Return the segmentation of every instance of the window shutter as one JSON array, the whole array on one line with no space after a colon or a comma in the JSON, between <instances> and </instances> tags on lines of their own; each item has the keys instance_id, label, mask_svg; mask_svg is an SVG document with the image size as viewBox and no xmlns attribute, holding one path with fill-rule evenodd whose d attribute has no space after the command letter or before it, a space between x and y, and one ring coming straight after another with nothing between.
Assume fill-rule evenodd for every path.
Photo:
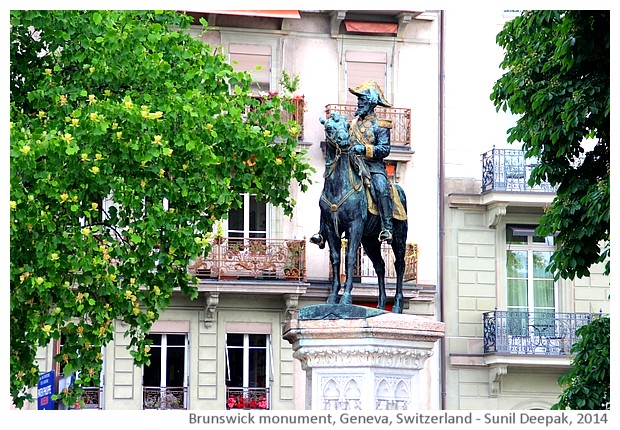
<instances>
[{"instance_id":1,"label":"window shutter","mask_svg":"<svg viewBox=\"0 0 620 430\"><path fill-rule=\"evenodd\" d=\"M364 52L348 51L345 56L346 64L346 72L347 104L356 104L357 100L356 96L350 93L347 89L353 88L368 80L375 80L384 92L387 90L387 54L383 52Z\"/></svg>"},{"instance_id":2,"label":"window shutter","mask_svg":"<svg viewBox=\"0 0 620 430\"><path fill-rule=\"evenodd\" d=\"M230 321L226 323L226 333L243 334L261 334L272 335L272 327L271 323L251 322L236 322Z\"/></svg>"},{"instance_id":3,"label":"window shutter","mask_svg":"<svg viewBox=\"0 0 620 430\"><path fill-rule=\"evenodd\" d=\"M243 71L250 72L253 82L252 89L256 94L260 91L270 91L271 71L271 46L262 45L229 44L230 61L233 67L237 71ZM260 70L255 69L260 66Z\"/></svg>"}]
</instances>

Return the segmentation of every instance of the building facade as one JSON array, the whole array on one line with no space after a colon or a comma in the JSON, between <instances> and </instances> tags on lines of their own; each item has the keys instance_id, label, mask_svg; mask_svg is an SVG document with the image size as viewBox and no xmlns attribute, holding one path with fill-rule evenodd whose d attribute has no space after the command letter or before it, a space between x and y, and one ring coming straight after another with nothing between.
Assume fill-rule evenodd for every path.
<instances>
[{"instance_id":1,"label":"building facade","mask_svg":"<svg viewBox=\"0 0 620 430\"><path fill-rule=\"evenodd\" d=\"M495 81L503 74L499 66L503 56L501 48L495 44L495 36L506 22L519 12L482 9L456 14L446 13L444 24L445 38L445 98L443 143L442 228L444 238L440 255L442 299L439 304L446 328L443 368L444 385L443 401L445 409L547 409L557 401L560 390L557 380L570 366L569 350L574 340L574 331L596 315L610 313L609 278L602 275L603 265L593 267L589 278L553 282L553 277L545 268L555 245L552 237L542 238L533 234L545 207L554 199L554 189L547 184L531 187L526 183L536 160L525 158L518 145L507 143L507 130L516 121L512 115L496 111L489 98ZM482 54L475 56L476 67L470 66L472 47Z\"/></svg>"},{"instance_id":2,"label":"building facade","mask_svg":"<svg viewBox=\"0 0 620 430\"><path fill-rule=\"evenodd\" d=\"M554 282L543 266L553 248L552 238L538 238L532 234L544 207L553 200L553 189L530 189L525 182L532 162L506 143L506 129L514 119L496 113L488 97L500 72L501 51L495 44L495 35L511 15L504 12L468 14L431 11L343 11L207 11L191 13L209 22L207 33L197 24L191 34L228 56L234 68L252 72L256 97L283 90L282 77L299 77L299 86L292 94L297 108L291 117L302 126L299 145L316 169L313 186L303 194L294 182L290 190L298 205L290 219L279 210L246 194L243 207L222 221L211 252L197 259L189 269L200 279L198 300L177 296L152 328L152 365L136 368L127 348L123 324L117 321L115 341L105 348L102 386L88 389L87 407L103 409L259 409L292 410L304 408L306 377L288 342L281 338L283 324L301 307L326 301L331 274L327 251L310 244L307 239L319 229L319 205L324 169L324 130L318 119L336 111L352 119L356 101L347 90L368 79L376 79L393 108L378 110L378 115L392 120L392 152L387 159L389 179L400 184L407 194L409 222L405 312L446 322L446 335L420 373L420 400L423 409L513 409L548 408L560 393L556 378L569 367L568 349L575 329L594 313L609 312L608 281L597 267L589 279ZM360 252L353 295L355 304L376 306L375 272ZM40 350L41 372L51 369L54 344ZM388 295L394 292L393 280L388 273ZM480 53L472 65L471 47Z\"/></svg>"}]
</instances>

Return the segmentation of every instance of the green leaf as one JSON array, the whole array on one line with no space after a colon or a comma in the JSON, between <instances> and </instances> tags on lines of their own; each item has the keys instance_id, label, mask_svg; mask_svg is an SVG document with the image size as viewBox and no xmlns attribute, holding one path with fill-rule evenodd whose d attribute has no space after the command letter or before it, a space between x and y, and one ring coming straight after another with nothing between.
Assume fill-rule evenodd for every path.
<instances>
[{"instance_id":1,"label":"green leaf","mask_svg":"<svg viewBox=\"0 0 620 430\"><path fill-rule=\"evenodd\" d=\"M18 407L31 397L29 387L37 387L38 349L46 347L50 337L39 330L25 330L24 327L40 327L49 316L25 302L48 304L63 302L62 312L49 317L50 324L60 329L54 335L63 337L63 347L70 351L70 368L86 376L90 368L100 371L101 364L93 353L112 339L112 329L101 330L109 321L125 320L128 347L137 364L148 362L143 334L151 326L145 315L149 310L158 315L169 305L175 288L191 298L198 295L196 279L186 280L177 269L203 250L192 239L210 232L212 223L204 214L223 216L240 193L249 192L256 177L264 190L274 190L268 201L292 212L287 185L295 177L302 188L308 184L311 171L308 162L273 164L268 175L240 168L240 155L255 154L258 160L273 160L273 148L261 137L264 130L282 138L281 153L296 153L297 141L288 137L285 126L268 109L280 109L276 103L261 105L250 97L250 74L234 71L224 56L215 53L189 34L190 17L173 11L95 10L11 10L10 122L10 199L18 203L11 214L11 237L24 239L10 241L10 285L24 271L45 273L45 282L28 290L10 289L10 351L10 393ZM108 208L105 228L92 205L104 196L113 196L114 205ZM157 134L175 151L170 157L162 156L151 143ZM127 283L133 277L138 285L157 284L161 290L154 298ZM142 312L136 317L124 294L130 288L139 298ZM24 157L21 149L28 140L38 157ZM65 404L74 404L78 389L60 397ZM246 105L256 109L247 123L240 120ZM142 118L142 105L149 113L164 112L163 118ZM175 211L164 212L160 203L166 195ZM21 55L39 52L44 44L56 55ZM178 249L174 256L152 250L158 243L161 250ZM30 37L28 28L40 29L40 41ZM58 136L70 132L74 140L67 145ZM237 177L231 181L231 166L237 166ZM54 251L62 256L56 261L48 258ZM46 121L39 120L39 111L46 111ZM94 165L101 169L97 175L89 171ZM86 226L92 231L87 235L79 231ZM92 121L89 114L97 112L98 121ZM251 134L248 124L255 126L256 134ZM82 337L78 336L76 326L82 327ZM53 74L42 73L51 66ZM59 199L65 192L70 199ZM82 347L87 340L92 348ZM32 130L29 137L22 130Z\"/></svg>"},{"instance_id":2,"label":"green leaf","mask_svg":"<svg viewBox=\"0 0 620 430\"><path fill-rule=\"evenodd\" d=\"M67 147L65 151L67 155L72 155L76 154L79 150L79 147L76 145L71 145Z\"/></svg>"}]
</instances>

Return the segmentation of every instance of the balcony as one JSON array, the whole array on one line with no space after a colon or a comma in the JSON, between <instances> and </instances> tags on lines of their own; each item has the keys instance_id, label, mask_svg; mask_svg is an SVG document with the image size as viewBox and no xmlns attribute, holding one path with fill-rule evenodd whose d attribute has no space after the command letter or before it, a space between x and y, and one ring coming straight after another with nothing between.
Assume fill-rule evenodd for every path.
<instances>
[{"instance_id":1,"label":"balcony","mask_svg":"<svg viewBox=\"0 0 620 430\"><path fill-rule=\"evenodd\" d=\"M222 281L239 279L284 280L302 282L306 282L306 242L302 240L239 238L215 238L211 240L212 249L209 253L194 260L188 267L189 271L198 278Z\"/></svg>"},{"instance_id":2,"label":"balcony","mask_svg":"<svg viewBox=\"0 0 620 430\"><path fill-rule=\"evenodd\" d=\"M304 114L306 106L304 95L300 96L293 96L290 100L294 107L293 112L283 111L281 117L284 122L291 120L297 123L300 127L300 131L297 137L299 141L303 141L304 137ZM257 95L252 97L262 103L265 101L268 96ZM245 108L250 110L250 106Z\"/></svg>"},{"instance_id":3,"label":"balcony","mask_svg":"<svg viewBox=\"0 0 620 430\"><path fill-rule=\"evenodd\" d=\"M411 131L411 109L403 108L390 108L378 107L374 110L379 118L388 119L392 120L392 127L390 137L390 143L394 146L410 147ZM327 118L332 112L336 112L341 115L345 115L349 121L354 118L354 114L357 108L357 105L337 104L328 104L325 110Z\"/></svg>"},{"instance_id":4,"label":"balcony","mask_svg":"<svg viewBox=\"0 0 620 430\"><path fill-rule=\"evenodd\" d=\"M570 354L570 349L577 339L575 332L580 327L589 323L592 319L592 314L583 313L524 312L518 311L492 311L483 313L484 353L489 353L509 355L565 356Z\"/></svg>"},{"instance_id":5,"label":"balcony","mask_svg":"<svg viewBox=\"0 0 620 430\"><path fill-rule=\"evenodd\" d=\"M376 283L376 275L373 264L360 246L357 253L356 263L353 272L354 282L358 282L365 283L365 282ZM406 246L405 259L405 271L403 279L404 282L413 281L417 281L418 261L418 249L417 244L409 243ZM382 243L381 248L381 252L386 266L385 281L395 283L396 281L396 274L394 266L394 254L390 245ZM341 277L345 276L345 266L346 248L342 246L341 253L341 264L340 273ZM332 277L331 268L330 264L330 277Z\"/></svg>"},{"instance_id":6,"label":"balcony","mask_svg":"<svg viewBox=\"0 0 620 430\"><path fill-rule=\"evenodd\" d=\"M103 387L83 387L83 393L81 397L84 404L83 409L102 409Z\"/></svg>"},{"instance_id":7,"label":"balcony","mask_svg":"<svg viewBox=\"0 0 620 430\"><path fill-rule=\"evenodd\" d=\"M556 188L547 183L543 183L539 185L530 186L528 183L533 168L537 165L537 160L525 157L525 152L521 150L507 149L494 149L482 154L482 193L497 192L525 192L554 193Z\"/></svg>"},{"instance_id":8,"label":"balcony","mask_svg":"<svg viewBox=\"0 0 620 430\"><path fill-rule=\"evenodd\" d=\"M174 410L183 410L187 409L187 387L145 387L143 389L143 409Z\"/></svg>"},{"instance_id":9,"label":"balcony","mask_svg":"<svg viewBox=\"0 0 620 430\"><path fill-rule=\"evenodd\" d=\"M270 393L269 388L254 388L232 387L226 387L226 409L266 410L270 409Z\"/></svg>"}]
</instances>

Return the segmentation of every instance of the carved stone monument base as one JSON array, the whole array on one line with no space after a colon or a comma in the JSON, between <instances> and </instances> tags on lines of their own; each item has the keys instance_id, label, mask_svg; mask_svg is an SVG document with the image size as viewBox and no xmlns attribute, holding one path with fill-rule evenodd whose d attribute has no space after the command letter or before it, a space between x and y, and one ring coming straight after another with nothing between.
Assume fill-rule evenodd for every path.
<instances>
[{"instance_id":1,"label":"carved stone monument base","mask_svg":"<svg viewBox=\"0 0 620 430\"><path fill-rule=\"evenodd\" d=\"M396 314L353 305L315 305L299 309L298 318L289 321L284 328L283 338L292 344L295 358L299 359L307 377L306 410L417 410L428 399L420 399L419 372L432 354L435 341L444 336L444 323L409 314Z\"/></svg>"}]
</instances>

